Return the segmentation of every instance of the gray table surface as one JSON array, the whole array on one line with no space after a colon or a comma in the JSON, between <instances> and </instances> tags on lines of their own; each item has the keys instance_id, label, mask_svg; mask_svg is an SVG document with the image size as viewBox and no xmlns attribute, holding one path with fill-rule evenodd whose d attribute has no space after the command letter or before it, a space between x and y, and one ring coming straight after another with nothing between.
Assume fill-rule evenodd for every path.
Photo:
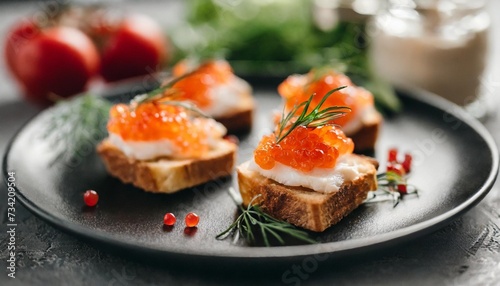
<instances>
[{"instance_id":1,"label":"gray table surface","mask_svg":"<svg viewBox=\"0 0 500 286\"><path fill-rule=\"evenodd\" d=\"M402 245L375 253L356 257L351 261L322 261L316 270L303 276L302 285L360 284L377 285L500 285L500 185L498 181L491 191L481 203L464 215L439 231ZM188 265L175 265L174 261L169 263L151 262L121 253L114 253L87 243L54 228L32 214L21 205L16 204L18 266L15 279L8 278L5 270L0 271L0 285L132 285L151 284L174 285L235 285L276 284L295 285L282 280L283 271L292 269L293 265L255 273L248 269L227 271L223 269L206 271L203 267L192 268ZM7 142L24 122L38 112L37 108L22 102L18 96L19 92L6 72L2 56L0 58L0 154L4 153ZM500 146L500 116L498 115L500 96L500 19L493 17L491 64L483 82L490 95L492 114L483 122ZM165 25L174 25L176 19L165 15L180 15L183 9L177 0L171 3L146 1L139 3L118 4L125 9L150 13ZM12 4L0 4L0 40L4 38L8 26L16 19L38 8L40 4ZM0 183L0 213L2 217L0 228L0 268L4 269L8 257L6 231L7 196L5 183ZM491 11L500 11L500 1L491 1Z\"/></svg>"}]
</instances>

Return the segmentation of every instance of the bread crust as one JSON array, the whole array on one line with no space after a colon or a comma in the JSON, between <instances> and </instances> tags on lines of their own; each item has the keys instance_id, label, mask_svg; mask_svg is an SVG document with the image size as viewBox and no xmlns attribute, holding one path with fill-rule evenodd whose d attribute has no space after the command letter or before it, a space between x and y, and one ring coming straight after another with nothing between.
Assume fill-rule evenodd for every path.
<instances>
[{"instance_id":1,"label":"bread crust","mask_svg":"<svg viewBox=\"0 0 500 286\"><path fill-rule=\"evenodd\" d=\"M234 111L223 116L215 117L214 119L224 125L228 131L228 133L237 134L244 133L250 131L252 127L254 106L255 106L254 100L251 94L245 94L241 96L241 100L238 107L234 109Z\"/></svg>"},{"instance_id":2,"label":"bread crust","mask_svg":"<svg viewBox=\"0 0 500 286\"><path fill-rule=\"evenodd\" d=\"M245 206L254 198L258 195L260 195L253 203L260 205L262 209L274 217L288 222L297 226L317 232L321 232L340 221L344 217L359 206L366 198L369 191L377 188L376 170L378 167L378 162L374 159L359 155L351 154L361 163L369 166L370 171L360 176L353 181L345 182L337 192L327 193L318 192L308 188L284 185L248 169L246 164L241 165L237 168L239 189Z\"/></svg>"},{"instance_id":3,"label":"bread crust","mask_svg":"<svg viewBox=\"0 0 500 286\"><path fill-rule=\"evenodd\" d=\"M245 133L251 130L253 123L253 115L255 107L255 101L252 95L252 89L248 83L237 76L237 80L242 82L248 87L248 91L243 92L239 94L235 94L234 96L238 96L240 100L239 99L238 105L233 108L233 109L222 116L213 116L214 119L224 125L228 131L228 133L234 134L238 134ZM171 77L163 82L162 86L167 84L171 81Z\"/></svg>"},{"instance_id":4,"label":"bread crust","mask_svg":"<svg viewBox=\"0 0 500 286\"><path fill-rule=\"evenodd\" d=\"M230 176L234 167L237 149L236 145L225 140L221 140L218 146L202 158L196 159L180 159L162 158L151 160L138 160L128 157L107 139L106 139L97 146L97 150L110 174L118 178L125 183L130 183L148 192L161 193L172 193L222 177Z\"/></svg>"},{"instance_id":5,"label":"bread crust","mask_svg":"<svg viewBox=\"0 0 500 286\"><path fill-rule=\"evenodd\" d=\"M383 119L380 113L374 109L373 111L363 116L362 121L362 127L354 133L346 135L352 139L355 145L355 151L358 152L369 151L374 150L375 146L383 120Z\"/></svg>"}]
</instances>

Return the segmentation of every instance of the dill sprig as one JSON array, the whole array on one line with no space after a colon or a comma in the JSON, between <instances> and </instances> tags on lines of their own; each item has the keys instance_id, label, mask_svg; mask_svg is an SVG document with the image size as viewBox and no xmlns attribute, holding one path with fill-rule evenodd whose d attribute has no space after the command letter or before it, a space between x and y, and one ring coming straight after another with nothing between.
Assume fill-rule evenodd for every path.
<instances>
[{"instance_id":1,"label":"dill sprig","mask_svg":"<svg viewBox=\"0 0 500 286\"><path fill-rule=\"evenodd\" d=\"M365 201L365 203L369 203L389 200L393 201L393 207L396 207L399 203L402 195L410 194L414 194L418 196L418 192L417 188L412 185L408 184L405 178L396 172L392 171L387 171L387 172L379 174L377 176L378 189L374 191L370 192L369 197Z\"/></svg>"},{"instance_id":2,"label":"dill sprig","mask_svg":"<svg viewBox=\"0 0 500 286\"><path fill-rule=\"evenodd\" d=\"M68 161L73 159L78 155L82 156L87 155L83 150L93 150L95 145L105 137L107 136L106 126L109 114L109 110L111 106L110 102L98 96L87 94L68 100L59 101L52 109L47 123L42 130L42 139L47 140L53 150L58 150L55 158L53 159L52 164L60 160Z\"/></svg>"},{"instance_id":3,"label":"dill sprig","mask_svg":"<svg viewBox=\"0 0 500 286\"><path fill-rule=\"evenodd\" d=\"M279 143L295 129L300 126L311 127L319 127L325 125L351 111L350 107L342 106L333 106L320 110L325 101L334 93L342 89L346 88L346 85L332 90L325 94L324 96L315 108L308 112L315 94L311 95L308 100L296 105L289 113L285 115L285 109L283 109L281 119L278 125L278 131L276 135L276 143ZM297 117L298 109L303 108L301 113Z\"/></svg>"},{"instance_id":4,"label":"dill sprig","mask_svg":"<svg viewBox=\"0 0 500 286\"><path fill-rule=\"evenodd\" d=\"M271 246L270 237L274 237L281 245L286 244L282 236L285 235L295 238L308 243L316 243L316 241L310 238L307 232L299 229L287 222L276 219L262 211L258 205L254 205L253 202L261 195L258 195L252 199L246 209L239 205L242 212L234 222L225 230L216 236L217 239L224 239L233 234L234 241L237 241L241 235L250 243L255 243L256 239L256 235L253 231L257 231L262 237L265 246Z\"/></svg>"}]
</instances>

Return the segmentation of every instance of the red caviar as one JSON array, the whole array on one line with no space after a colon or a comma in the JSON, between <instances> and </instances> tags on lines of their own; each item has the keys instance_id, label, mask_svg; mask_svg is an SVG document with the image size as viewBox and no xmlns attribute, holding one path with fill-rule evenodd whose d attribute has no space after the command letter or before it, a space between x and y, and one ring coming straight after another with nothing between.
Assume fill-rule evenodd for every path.
<instances>
[{"instance_id":1,"label":"red caviar","mask_svg":"<svg viewBox=\"0 0 500 286\"><path fill-rule=\"evenodd\" d=\"M322 168L333 168L337 160L340 155L352 153L354 148L354 144L351 139L346 137L342 131L333 125L326 125L315 128L308 128L301 125L295 129L279 143L276 143L275 135L264 136L254 152L254 158L256 163L262 168L268 170L273 168L277 162L307 173L317 167Z\"/></svg>"},{"instance_id":2,"label":"red caviar","mask_svg":"<svg viewBox=\"0 0 500 286\"><path fill-rule=\"evenodd\" d=\"M187 214L185 218L185 223L187 227L196 227L198 225L199 221L199 216L196 214L192 212L191 212Z\"/></svg>"},{"instance_id":3,"label":"red caviar","mask_svg":"<svg viewBox=\"0 0 500 286\"><path fill-rule=\"evenodd\" d=\"M93 207L98 203L99 197L96 191L92 190L88 190L83 194L84 202L85 204L90 207Z\"/></svg>"},{"instance_id":4,"label":"red caviar","mask_svg":"<svg viewBox=\"0 0 500 286\"><path fill-rule=\"evenodd\" d=\"M110 111L110 118L107 127L109 132L119 135L123 140L130 141L152 141L166 139L170 140L175 146L180 155L192 157L198 157L205 153L209 148L207 141L208 136L212 136L218 132L211 129L212 124L204 118L194 118L182 107L164 104L159 101L153 101L139 104L135 109L125 104L118 104L112 107Z\"/></svg>"},{"instance_id":5,"label":"red caviar","mask_svg":"<svg viewBox=\"0 0 500 286\"><path fill-rule=\"evenodd\" d=\"M164 217L164 225L169 226L173 226L176 222L176 218L174 214L172 213L166 213Z\"/></svg>"},{"instance_id":6,"label":"red caviar","mask_svg":"<svg viewBox=\"0 0 500 286\"><path fill-rule=\"evenodd\" d=\"M305 75L294 75L290 76L283 82L279 85L278 90L279 94L284 98L286 107L288 111L297 105L308 100L311 95L315 94L310 106L315 106L319 103L326 93L342 86L348 86L336 92L326 100L321 109L324 109L333 106L346 106L351 108L351 112L346 114L342 117L335 119L334 123L343 126L354 118L359 110L364 106L370 105L374 105L373 96L370 92L363 88L355 86L347 76L331 69L324 71L317 71L313 70ZM318 73L322 73L320 77L317 76ZM298 112L303 111L299 109Z\"/></svg>"},{"instance_id":7,"label":"red caviar","mask_svg":"<svg viewBox=\"0 0 500 286\"><path fill-rule=\"evenodd\" d=\"M176 78L190 72L192 73L174 84L173 86L178 92L181 99L191 101L201 108L209 106L212 101L209 92L212 87L225 83L234 75L231 67L226 61L220 60L215 60L211 61L208 61L200 65L194 69L190 68L188 61L182 61L175 65L173 69L173 73Z\"/></svg>"}]
</instances>

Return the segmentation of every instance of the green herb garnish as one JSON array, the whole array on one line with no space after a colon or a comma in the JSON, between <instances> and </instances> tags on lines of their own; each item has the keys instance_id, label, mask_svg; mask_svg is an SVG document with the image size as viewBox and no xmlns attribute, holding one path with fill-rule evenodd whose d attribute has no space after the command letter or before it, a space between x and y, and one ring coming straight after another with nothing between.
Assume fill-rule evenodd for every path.
<instances>
[{"instance_id":1,"label":"green herb garnish","mask_svg":"<svg viewBox=\"0 0 500 286\"><path fill-rule=\"evenodd\" d=\"M328 98L330 96L337 91L345 88L347 86L343 86L332 90L325 94L325 95L314 109L309 112L308 111L315 94L311 95L308 100L297 105L286 115L283 108L282 116L278 126L278 132L276 136L276 144L278 144L296 128L300 126L311 127L319 127L329 123L333 120L338 118L351 111L350 107L340 106L333 106L320 110L321 107ZM300 108L303 108L302 112L297 117L297 113Z\"/></svg>"},{"instance_id":2,"label":"green herb garnish","mask_svg":"<svg viewBox=\"0 0 500 286\"><path fill-rule=\"evenodd\" d=\"M210 116L205 113L200 109L193 103L189 101L166 100L165 100L163 100L158 103L162 104L181 107L193 113L198 116L206 118L211 118L211 116Z\"/></svg>"},{"instance_id":3,"label":"green herb garnish","mask_svg":"<svg viewBox=\"0 0 500 286\"><path fill-rule=\"evenodd\" d=\"M304 73L313 68L327 65L342 66L341 72L345 73L359 86L363 86L374 94L376 107L385 111L397 112L401 110L401 104L392 86L375 73L370 60L369 49L371 43L366 20L348 22L340 16L340 21L328 27L317 25L311 12L315 1L302 0L290 1L260 1L256 0L234 1L205 0L191 0L187 4L188 21L170 31L172 42L177 48L174 54L175 61L191 56L213 57L221 55L229 61L239 76L286 76L292 73ZM250 13L246 11L258 11L258 13Z\"/></svg>"},{"instance_id":4,"label":"green herb garnish","mask_svg":"<svg viewBox=\"0 0 500 286\"><path fill-rule=\"evenodd\" d=\"M74 159L78 156L82 156L89 155L83 150L93 150L95 145L100 141L107 136L106 126L108 119L111 103L103 98L93 95L87 94L74 99L61 101L56 104L51 112L42 134L42 139L48 140L51 147L58 152L52 163L60 160L69 161Z\"/></svg>"},{"instance_id":5,"label":"green herb garnish","mask_svg":"<svg viewBox=\"0 0 500 286\"><path fill-rule=\"evenodd\" d=\"M168 95L164 95L164 92L169 89L170 89L178 82L193 74L195 72L190 72L185 74L184 74L171 80L166 84L144 94L138 95L134 97L131 101L131 105L135 105L136 106L140 104L160 99L160 98L169 97L175 97L175 90L172 90L172 93Z\"/></svg>"},{"instance_id":6,"label":"green herb garnish","mask_svg":"<svg viewBox=\"0 0 500 286\"><path fill-rule=\"evenodd\" d=\"M206 114L193 103L189 101L185 100L177 100L179 95L175 89L174 90L173 85L191 75L195 72L193 71L185 74L181 76L174 78L165 85L158 88L147 93L140 95L135 96L132 100L130 104L132 108L136 108L139 105L148 102L155 102L155 103L182 107L187 110L199 116L206 118L212 118ZM171 93L164 93L170 89Z\"/></svg>"},{"instance_id":7,"label":"green herb garnish","mask_svg":"<svg viewBox=\"0 0 500 286\"><path fill-rule=\"evenodd\" d=\"M261 195L258 195L252 199L246 208L243 208L240 204L240 209L242 212L234 222L225 230L216 236L217 239L226 239L231 233L234 237L234 241L237 241L241 235L250 243L255 243L256 239L256 235L253 231L257 231L262 236L265 246L271 246L269 237L274 237L277 241L283 245L285 242L282 236L285 235L295 238L308 243L316 243L316 241L310 238L307 232L299 229L287 222L276 219L262 211L258 205L254 205L253 202Z\"/></svg>"}]
</instances>

